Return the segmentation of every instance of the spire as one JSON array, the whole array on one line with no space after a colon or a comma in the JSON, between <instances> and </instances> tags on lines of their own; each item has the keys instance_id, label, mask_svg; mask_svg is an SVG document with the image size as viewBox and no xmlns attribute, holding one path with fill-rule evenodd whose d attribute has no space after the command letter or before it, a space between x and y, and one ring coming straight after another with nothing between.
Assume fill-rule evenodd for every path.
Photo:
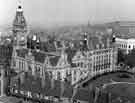
<instances>
[{"instance_id":1,"label":"spire","mask_svg":"<svg viewBox=\"0 0 135 103\"><path fill-rule=\"evenodd\" d=\"M83 48L84 50L88 50L88 35L85 31L85 33L83 33Z\"/></svg>"},{"instance_id":2,"label":"spire","mask_svg":"<svg viewBox=\"0 0 135 103\"><path fill-rule=\"evenodd\" d=\"M23 12L22 5L22 4L21 0L18 0L18 3L17 12Z\"/></svg>"},{"instance_id":3,"label":"spire","mask_svg":"<svg viewBox=\"0 0 135 103\"><path fill-rule=\"evenodd\" d=\"M13 32L26 32L27 30L27 26L25 18L23 14L23 12L21 0L18 0L18 4L16 12L16 15L13 22Z\"/></svg>"}]
</instances>

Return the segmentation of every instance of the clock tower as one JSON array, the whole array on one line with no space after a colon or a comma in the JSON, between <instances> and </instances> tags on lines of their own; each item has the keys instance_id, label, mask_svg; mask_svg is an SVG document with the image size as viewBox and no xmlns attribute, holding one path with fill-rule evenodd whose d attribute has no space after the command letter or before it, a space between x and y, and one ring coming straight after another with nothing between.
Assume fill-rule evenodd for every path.
<instances>
[{"instance_id":1,"label":"clock tower","mask_svg":"<svg viewBox=\"0 0 135 103\"><path fill-rule=\"evenodd\" d=\"M19 2L16 12L15 18L13 22L13 30L12 28L14 39L14 46L19 49L23 48L27 48L27 39L28 33L27 26L25 18L23 14L23 11L21 3Z\"/></svg>"}]
</instances>

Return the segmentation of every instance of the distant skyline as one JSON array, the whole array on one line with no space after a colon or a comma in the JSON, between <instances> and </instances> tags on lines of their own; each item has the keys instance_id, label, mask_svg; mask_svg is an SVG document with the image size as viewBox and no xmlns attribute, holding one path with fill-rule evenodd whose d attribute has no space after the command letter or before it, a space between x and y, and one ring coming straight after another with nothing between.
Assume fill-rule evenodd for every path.
<instances>
[{"instance_id":1,"label":"distant skyline","mask_svg":"<svg viewBox=\"0 0 135 103\"><path fill-rule=\"evenodd\" d=\"M50 26L63 25L70 25L75 24L73 25L80 24L85 24L89 21L91 23L101 23L105 22L118 21L122 20L122 21L126 20L131 21L135 21L135 0L21 0L24 12L25 17L29 25L41 25L46 27ZM12 22L15 16L16 10L18 4L18 0L0 0L0 25L7 24L11 25Z\"/></svg>"}]
</instances>

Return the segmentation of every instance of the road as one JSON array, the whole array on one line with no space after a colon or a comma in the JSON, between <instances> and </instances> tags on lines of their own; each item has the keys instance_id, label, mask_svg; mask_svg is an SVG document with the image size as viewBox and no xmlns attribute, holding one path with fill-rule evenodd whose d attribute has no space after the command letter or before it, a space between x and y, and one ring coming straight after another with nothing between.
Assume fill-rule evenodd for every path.
<instances>
[{"instance_id":1,"label":"road","mask_svg":"<svg viewBox=\"0 0 135 103\"><path fill-rule=\"evenodd\" d=\"M108 83L102 84L104 85L100 88L103 90L110 86L117 85L121 84L120 85L120 87L119 85L120 88L118 88L117 86L115 89L115 90L111 88L109 89L112 89L113 92L117 94L120 90L121 92L119 93L125 93L119 96L115 99L110 100L113 102L111 103L132 103L134 103L130 101L135 101L134 98L134 96L131 96L135 94L130 92L132 91L133 92L134 92L134 88L132 87L135 87L135 82L118 82L113 80L112 79L110 83ZM125 84L127 85L125 89L124 85ZM126 100L127 101L125 102L124 102L125 100L123 100L126 99ZM128 86L128 85L132 85L133 86ZM117 88L119 89L116 90L116 88ZM124 89L121 89L123 88L124 86ZM123 85L121 86L122 83ZM124 98L124 99L123 98L123 96L124 96ZM125 98L125 96L127 97ZM130 88L132 89L129 89Z\"/></svg>"},{"instance_id":2,"label":"road","mask_svg":"<svg viewBox=\"0 0 135 103\"><path fill-rule=\"evenodd\" d=\"M102 88L104 89L108 86L112 85L123 84L135 85L135 83L131 82L118 82L113 80L112 79L110 83L107 83L103 84Z\"/></svg>"}]
</instances>

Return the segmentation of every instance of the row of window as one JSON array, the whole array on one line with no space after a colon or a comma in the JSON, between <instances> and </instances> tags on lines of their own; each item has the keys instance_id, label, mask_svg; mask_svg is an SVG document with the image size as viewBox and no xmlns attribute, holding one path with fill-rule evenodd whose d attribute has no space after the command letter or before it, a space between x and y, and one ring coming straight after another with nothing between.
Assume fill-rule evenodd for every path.
<instances>
[{"instance_id":1,"label":"row of window","mask_svg":"<svg viewBox=\"0 0 135 103\"><path fill-rule=\"evenodd\" d=\"M77 68L78 67L85 68L89 67L87 66L89 65L82 62L78 62L80 63L76 63Z\"/></svg>"},{"instance_id":2,"label":"row of window","mask_svg":"<svg viewBox=\"0 0 135 103\"><path fill-rule=\"evenodd\" d=\"M124 48L122 49L127 48L129 48L130 50L131 46L132 45L123 44L119 44L119 48ZM135 45L133 45L133 48L135 48Z\"/></svg>"},{"instance_id":3,"label":"row of window","mask_svg":"<svg viewBox=\"0 0 135 103\"><path fill-rule=\"evenodd\" d=\"M64 72L57 71L57 80L62 80L63 78L62 79L62 74L60 74ZM66 71L66 73L65 77L69 77L67 76L71 75L71 71ZM51 72L51 74L52 74L52 73Z\"/></svg>"},{"instance_id":4,"label":"row of window","mask_svg":"<svg viewBox=\"0 0 135 103\"><path fill-rule=\"evenodd\" d=\"M95 51L93 54L95 55L106 54L111 52L111 49L107 49L105 50Z\"/></svg>"},{"instance_id":5,"label":"row of window","mask_svg":"<svg viewBox=\"0 0 135 103\"><path fill-rule=\"evenodd\" d=\"M25 65L25 61L21 60L18 59L18 64L17 66L17 61L13 59L13 67L19 68L20 71L24 71L26 69ZM43 76L43 71L44 73L42 66L40 65L35 65L35 73L39 74L39 76ZM33 64L29 64L28 62L28 71L31 72L32 72L32 68L33 70L32 65Z\"/></svg>"},{"instance_id":6,"label":"row of window","mask_svg":"<svg viewBox=\"0 0 135 103\"><path fill-rule=\"evenodd\" d=\"M11 94L15 94L18 95L16 94L20 95L25 96L25 97L34 99L35 98L41 100L39 99L52 100L52 97L50 96L44 96L43 94L39 93L33 93L29 91L24 91L12 88L11 87L10 92Z\"/></svg>"},{"instance_id":7,"label":"row of window","mask_svg":"<svg viewBox=\"0 0 135 103\"><path fill-rule=\"evenodd\" d=\"M112 60L108 59L104 59L106 60L100 60L99 62L99 60L95 62L94 61L94 65L101 64L106 64L110 62Z\"/></svg>"},{"instance_id":8,"label":"row of window","mask_svg":"<svg viewBox=\"0 0 135 103\"><path fill-rule=\"evenodd\" d=\"M111 54L106 55L108 54L100 56L95 56L94 59L94 61L101 60L103 60L107 58L111 58Z\"/></svg>"},{"instance_id":9,"label":"row of window","mask_svg":"<svg viewBox=\"0 0 135 103\"><path fill-rule=\"evenodd\" d=\"M98 65L94 66L94 71L104 70L105 69L110 68L110 63L103 65Z\"/></svg>"}]
</instances>

